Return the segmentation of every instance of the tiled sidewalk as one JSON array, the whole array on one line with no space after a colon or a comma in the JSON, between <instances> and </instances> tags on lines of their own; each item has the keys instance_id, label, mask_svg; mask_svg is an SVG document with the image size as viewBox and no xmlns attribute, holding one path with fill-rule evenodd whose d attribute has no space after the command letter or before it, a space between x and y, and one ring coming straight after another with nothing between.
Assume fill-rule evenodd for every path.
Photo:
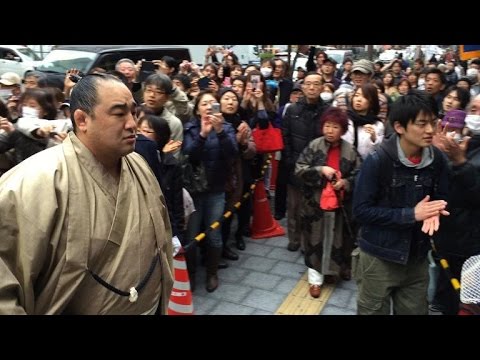
<instances>
[{"instance_id":1,"label":"tiled sidewalk","mask_svg":"<svg viewBox=\"0 0 480 360\"><path fill-rule=\"evenodd\" d=\"M300 251L291 252L286 249L288 242L286 235L269 239L253 240L246 238L246 249L240 252L232 245L232 249L240 255L240 259L236 261L227 261L230 268L218 270L220 284L216 291L209 293L205 290L205 267L198 266L197 271L197 286L193 295L195 315L274 315L292 290L293 290L304 274L306 269L303 256ZM355 295L356 287L354 281L350 281L338 284L320 314L338 314L345 315L355 314ZM286 218L279 222L286 230Z\"/></svg>"}]
</instances>

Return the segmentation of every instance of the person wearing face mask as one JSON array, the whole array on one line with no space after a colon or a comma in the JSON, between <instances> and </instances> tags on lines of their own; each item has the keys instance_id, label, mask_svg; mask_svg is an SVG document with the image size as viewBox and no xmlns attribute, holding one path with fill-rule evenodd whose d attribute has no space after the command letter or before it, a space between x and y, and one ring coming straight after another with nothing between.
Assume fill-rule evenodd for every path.
<instances>
[{"instance_id":1,"label":"person wearing face mask","mask_svg":"<svg viewBox=\"0 0 480 360\"><path fill-rule=\"evenodd\" d=\"M270 77L272 74L272 68L268 67L262 67L261 66L260 71L265 78L270 78Z\"/></svg>"},{"instance_id":2,"label":"person wearing face mask","mask_svg":"<svg viewBox=\"0 0 480 360\"><path fill-rule=\"evenodd\" d=\"M333 101L333 94L335 90L334 85L330 83L325 83L323 87L323 90L320 95L321 99L328 105L332 105Z\"/></svg>"},{"instance_id":3,"label":"person wearing face mask","mask_svg":"<svg viewBox=\"0 0 480 360\"><path fill-rule=\"evenodd\" d=\"M423 70L419 75L418 77L417 88L419 90L425 90L425 86L426 70Z\"/></svg>"},{"instance_id":4,"label":"person wearing face mask","mask_svg":"<svg viewBox=\"0 0 480 360\"><path fill-rule=\"evenodd\" d=\"M53 93L49 88L36 88L32 89L27 89L22 99L22 108L21 106L22 115L18 120L16 125L18 130L28 137L35 140L48 144L47 147L57 145L65 139L68 131L72 130L73 127L70 119L56 119L57 113L56 105Z\"/></svg>"},{"instance_id":5,"label":"person wearing face mask","mask_svg":"<svg viewBox=\"0 0 480 360\"><path fill-rule=\"evenodd\" d=\"M271 59L265 59L261 64L260 71L262 75L265 79L265 83L268 89L268 92L273 102L275 99L275 95L278 90L278 81L273 78L273 74L275 70L275 62Z\"/></svg>"},{"instance_id":6,"label":"person wearing face mask","mask_svg":"<svg viewBox=\"0 0 480 360\"><path fill-rule=\"evenodd\" d=\"M16 165L32 155L45 149L50 139L51 127L44 129L47 136L36 136L36 131L39 129L37 125L36 130L26 129L33 124L39 119L55 119L57 112L53 100L53 96L44 89L38 88L33 88L26 91L21 97L20 101L23 105L21 111L22 115L15 125L4 119L0 119L0 126L5 132L0 135L0 153L4 153L11 149L15 149L15 155L14 160Z\"/></svg>"},{"instance_id":7,"label":"person wearing face mask","mask_svg":"<svg viewBox=\"0 0 480 360\"><path fill-rule=\"evenodd\" d=\"M480 254L480 224L478 220L480 216L480 95L476 95L467 108L468 115L464 118L468 136L463 137L462 142L457 142L452 135L448 133L448 127L437 133L434 138L434 145L443 151L447 156L450 162L450 183L448 205L450 216L443 219L439 234L435 241L435 245L438 255L446 259L449 265L450 271L454 278L460 279L462 265L469 257ZM460 299L458 294L453 288L445 272L441 271L439 276L435 298L441 307L443 313L454 315L458 313Z\"/></svg>"}]
</instances>

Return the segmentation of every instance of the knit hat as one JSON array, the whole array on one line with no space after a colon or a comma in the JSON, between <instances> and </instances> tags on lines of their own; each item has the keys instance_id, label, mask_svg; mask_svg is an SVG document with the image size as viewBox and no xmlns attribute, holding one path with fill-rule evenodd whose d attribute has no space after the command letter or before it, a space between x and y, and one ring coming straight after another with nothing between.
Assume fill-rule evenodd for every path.
<instances>
[{"instance_id":1,"label":"knit hat","mask_svg":"<svg viewBox=\"0 0 480 360\"><path fill-rule=\"evenodd\" d=\"M465 125L466 112L461 110L451 110L447 112L444 116L442 120L441 125L444 126L448 123L448 127L451 128L459 129L463 129Z\"/></svg>"}]
</instances>

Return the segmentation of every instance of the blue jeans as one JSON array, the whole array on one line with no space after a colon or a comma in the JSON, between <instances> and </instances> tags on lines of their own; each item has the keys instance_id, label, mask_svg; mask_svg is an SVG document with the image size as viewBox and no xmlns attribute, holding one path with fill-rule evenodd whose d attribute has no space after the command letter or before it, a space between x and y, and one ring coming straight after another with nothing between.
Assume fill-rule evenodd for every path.
<instances>
[{"instance_id":1,"label":"blue jeans","mask_svg":"<svg viewBox=\"0 0 480 360\"><path fill-rule=\"evenodd\" d=\"M225 192L220 192L218 193L203 193L193 196L193 199L196 211L191 216L188 223L186 234L186 238L190 241L200 233L206 231L212 223L221 219L225 206ZM221 226L218 227L210 232L207 237L207 243L209 247L222 248L223 245L221 231L220 232Z\"/></svg>"}]
</instances>

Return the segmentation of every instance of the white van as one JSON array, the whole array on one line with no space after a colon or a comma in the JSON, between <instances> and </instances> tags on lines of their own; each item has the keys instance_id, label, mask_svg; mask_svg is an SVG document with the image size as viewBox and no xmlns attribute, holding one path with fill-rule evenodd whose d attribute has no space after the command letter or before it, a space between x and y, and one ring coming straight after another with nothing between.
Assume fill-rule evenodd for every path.
<instances>
[{"instance_id":1,"label":"white van","mask_svg":"<svg viewBox=\"0 0 480 360\"><path fill-rule=\"evenodd\" d=\"M23 79L25 73L28 71L34 70L36 66L40 63L40 58L29 48L24 46L18 45L0 45L0 75L6 72L14 72Z\"/></svg>"}]
</instances>

